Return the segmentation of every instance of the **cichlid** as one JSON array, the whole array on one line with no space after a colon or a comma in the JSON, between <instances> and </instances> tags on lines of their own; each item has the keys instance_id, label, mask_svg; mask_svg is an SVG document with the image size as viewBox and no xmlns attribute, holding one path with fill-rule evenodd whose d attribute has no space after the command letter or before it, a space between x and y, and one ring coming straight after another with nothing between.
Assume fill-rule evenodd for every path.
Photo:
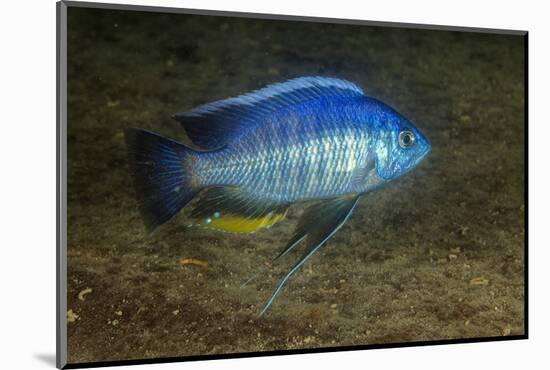
<instances>
[{"instance_id":1,"label":"cichlid","mask_svg":"<svg viewBox=\"0 0 550 370\"><path fill-rule=\"evenodd\" d=\"M354 83L340 79L319 77L303 77L268 86L247 94L203 105L187 112L176 114L173 118L181 123L190 139L200 150L193 149L175 141L141 129L128 129L125 134L134 183L145 223L150 231L169 220L195 197L190 215L195 224L224 231L250 233L283 220L290 205L305 201L317 201L304 211L292 237L275 259L284 255L303 241L305 252L282 280L260 314L264 314L288 279L346 222L361 196L406 173L419 164L430 150L430 143L411 122L386 104L368 96Z\"/></svg>"}]
</instances>

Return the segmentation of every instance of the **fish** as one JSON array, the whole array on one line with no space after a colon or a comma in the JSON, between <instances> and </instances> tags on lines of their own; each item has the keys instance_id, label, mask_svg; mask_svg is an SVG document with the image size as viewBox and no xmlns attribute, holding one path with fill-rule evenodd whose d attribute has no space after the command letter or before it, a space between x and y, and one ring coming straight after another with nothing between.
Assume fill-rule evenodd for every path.
<instances>
[{"instance_id":1,"label":"fish","mask_svg":"<svg viewBox=\"0 0 550 370\"><path fill-rule=\"evenodd\" d=\"M260 317L266 313L291 276L346 223L361 197L414 169L431 150L429 141L414 124L387 104L366 95L360 87L351 81L330 77L301 77L278 83L241 95L205 104L173 116L182 126L194 147L143 129L129 128L125 133L130 168L144 225L150 232L171 219L190 203L192 225L234 233L251 233L270 227L284 219L290 206L299 203L311 203L303 212L290 239L272 261L283 257L300 245L304 252L282 279L260 313Z\"/></svg>"}]
</instances>

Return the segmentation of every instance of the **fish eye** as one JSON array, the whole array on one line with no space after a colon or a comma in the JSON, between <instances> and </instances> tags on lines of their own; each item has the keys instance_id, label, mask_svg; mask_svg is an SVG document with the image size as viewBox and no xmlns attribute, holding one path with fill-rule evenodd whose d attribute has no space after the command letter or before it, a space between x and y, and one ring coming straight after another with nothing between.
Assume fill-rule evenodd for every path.
<instances>
[{"instance_id":1,"label":"fish eye","mask_svg":"<svg viewBox=\"0 0 550 370\"><path fill-rule=\"evenodd\" d=\"M399 135L399 144L402 148L406 148L410 147L414 144L415 138L415 136L413 132L409 131L401 131Z\"/></svg>"}]
</instances>

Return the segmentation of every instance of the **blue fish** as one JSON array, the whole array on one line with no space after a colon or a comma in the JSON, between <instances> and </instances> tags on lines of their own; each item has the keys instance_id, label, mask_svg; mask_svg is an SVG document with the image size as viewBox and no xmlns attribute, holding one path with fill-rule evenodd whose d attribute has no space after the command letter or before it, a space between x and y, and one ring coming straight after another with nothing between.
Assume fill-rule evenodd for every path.
<instances>
[{"instance_id":1,"label":"blue fish","mask_svg":"<svg viewBox=\"0 0 550 370\"><path fill-rule=\"evenodd\" d=\"M274 260L285 255L301 243L305 251L279 284L260 314L265 313L289 278L346 222L361 196L408 172L420 163L430 150L430 143L411 122L386 104L364 94L361 88L349 81L322 77L303 77L271 85L253 92L204 105L172 117L180 122L191 140L199 149L194 149L146 130L128 129L125 134L133 178L144 222L149 231L168 221L192 200L190 216L196 225L232 232L250 232L269 227L284 218L289 207L298 202L315 201L302 215L291 238Z\"/></svg>"}]
</instances>

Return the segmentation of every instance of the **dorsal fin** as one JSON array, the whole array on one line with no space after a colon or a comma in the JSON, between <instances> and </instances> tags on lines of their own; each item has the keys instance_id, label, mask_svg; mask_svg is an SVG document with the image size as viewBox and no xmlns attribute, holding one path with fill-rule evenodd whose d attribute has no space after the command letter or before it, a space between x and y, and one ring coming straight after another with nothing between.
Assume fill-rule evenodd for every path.
<instances>
[{"instance_id":1,"label":"dorsal fin","mask_svg":"<svg viewBox=\"0 0 550 370\"><path fill-rule=\"evenodd\" d=\"M214 149L222 146L233 138L245 128L257 122L261 122L265 115L285 107L328 96L352 97L364 95L360 87L348 81L334 78L320 77L301 77L281 83L276 83L246 94L202 105L190 111L176 114L173 118L182 124L193 143L205 149Z\"/></svg>"}]
</instances>

